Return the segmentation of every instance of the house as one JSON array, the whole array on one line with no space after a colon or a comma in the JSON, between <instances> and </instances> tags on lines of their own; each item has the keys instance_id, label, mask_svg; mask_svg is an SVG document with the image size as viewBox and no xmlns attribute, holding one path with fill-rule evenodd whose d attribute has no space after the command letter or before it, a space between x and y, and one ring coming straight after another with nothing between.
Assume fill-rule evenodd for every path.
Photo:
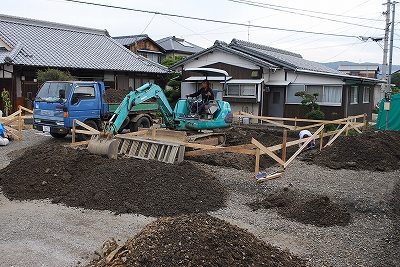
<instances>
[{"instance_id":1,"label":"house","mask_svg":"<svg viewBox=\"0 0 400 267\"><path fill-rule=\"evenodd\" d=\"M122 36L112 38L131 51L135 53L151 60L158 63L161 63L161 61L165 56L166 52L163 47L153 40L149 38L147 34L142 34L138 35Z\"/></svg>"},{"instance_id":2,"label":"house","mask_svg":"<svg viewBox=\"0 0 400 267\"><path fill-rule=\"evenodd\" d=\"M380 68L379 70L379 65L375 64L348 64L344 65L339 65L338 70L345 73L349 75L365 77L378 79ZM384 96L384 92L386 88L385 86L380 87L376 86L375 89L374 94L374 98L373 103L379 103L380 101Z\"/></svg>"},{"instance_id":3,"label":"house","mask_svg":"<svg viewBox=\"0 0 400 267\"><path fill-rule=\"evenodd\" d=\"M298 91L302 91L319 94L317 101L327 120L366 113L370 120L372 116L374 87L381 82L377 79L350 75L309 60L303 59L301 55L287 51L245 41L234 39L229 44L217 40L214 45L183 60L169 68L182 73L182 83L181 92L183 96L198 89L204 77L185 71L185 69L203 67L224 69L229 75L225 91L220 77L208 77L213 89L218 92L217 99L222 99L230 103L233 111L243 111L260 116L283 117L297 117L304 118L306 111L299 106L303 98L294 95Z\"/></svg>"},{"instance_id":4,"label":"house","mask_svg":"<svg viewBox=\"0 0 400 267\"><path fill-rule=\"evenodd\" d=\"M38 84L36 79L38 70L45 70L49 68L56 68L63 71L68 71L79 80L90 80L103 81L107 87L118 88L138 87L149 81L154 82L159 75L163 75L170 72L166 67L130 51L112 38L106 30L102 30L29 19L4 15L0 15L0 90L4 88L10 92L12 101L13 111L20 105L30 108L31 102L26 99L36 96L38 89ZM5 108L0 100L0 109Z\"/></svg>"},{"instance_id":5,"label":"house","mask_svg":"<svg viewBox=\"0 0 400 267\"><path fill-rule=\"evenodd\" d=\"M204 50L204 48L198 46L185 40L182 38L174 36L169 36L156 41L159 45L163 47L166 52L165 57L169 57L170 56L174 58L177 56L184 56L186 57Z\"/></svg>"},{"instance_id":6,"label":"house","mask_svg":"<svg viewBox=\"0 0 400 267\"><path fill-rule=\"evenodd\" d=\"M350 64L346 65L340 65L337 70L345 73L349 75L365 77L378 79L379 69L379 65L375 64Z\"/></svg>"}]
</instances>

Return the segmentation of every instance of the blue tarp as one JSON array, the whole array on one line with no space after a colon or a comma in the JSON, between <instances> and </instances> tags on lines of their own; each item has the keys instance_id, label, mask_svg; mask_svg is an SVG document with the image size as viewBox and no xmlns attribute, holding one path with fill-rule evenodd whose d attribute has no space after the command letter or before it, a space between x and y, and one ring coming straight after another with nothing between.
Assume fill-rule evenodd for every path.
<instances>
[{"instance_id":1,"label":"blue tarp","mask_svg":"<svg viewBox=\"0 0 400 267\"><path fill-rule=\"evenodd\" d=\"M6 130L3 124L1 122L0 124L0 138L2 136L3 132L7 131Z\"/></svg>"},{"instance_id":2,"label":"blue tarp","mask_svg":"<svg viewBox=\"0 0 400 267\"><path fill-rule=\"evenodd\" d=\"M379 109L377 122L376 125L376 129L381 130L396 130L400 130L400 94L396 94L391 96L390 105L390 109L388 110L384 110L384 107L385 99L381 100ZM386 120L387 122L387 129L386 128Z\"/></svg>"}]
</instances>

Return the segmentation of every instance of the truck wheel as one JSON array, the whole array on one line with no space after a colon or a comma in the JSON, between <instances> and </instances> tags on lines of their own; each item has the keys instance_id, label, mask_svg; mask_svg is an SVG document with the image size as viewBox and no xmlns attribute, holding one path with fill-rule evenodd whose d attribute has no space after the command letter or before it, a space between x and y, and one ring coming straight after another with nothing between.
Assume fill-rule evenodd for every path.
<instances>
[{"instance_id":1,"label":"truck wheel","mask_svg":"<svg viewBox=\"0 0 400 267\"><path fill-rule=\"evenodd\" d=\"M81 141L88 141L90 140L92 135L88 134L78 134L77 137L78 140ZM97 130L98 130L98 126L95 122L91 120L88 120L84 122L84 123L93 128ZM80 127L80 129L84 129L86 128Z\"/></svg>"},{"instance_id":2,"label":"truck wheel","mask_svg":"<svg viewBox=\"0 0 400 267\"><path fill-rule=\"evenodd\" d=\"M67 134L54 133L50 133L50 135L54 138L60 139L64 138Z\"/></svg>"},{"instance_id":3,"label":"truck wheel","mask_svg":"<svg viewBox=\"0 0 400 267\"><path fill-rule=\"evenodd\" d=\"M124 120L124 121L119 130L118 131L119 134L122 134L126 126L130 123L128 117Z\"/></svg>"},{"instance_id":4,"label":"truck wheel","mask_svg":"<svg viewBox=\"0 0 400 267\"><path fill-rule=\"evenodd\" d=\"M134 132L138 131L139 128L149 128L151 127L151 123L149 119L149 118L144 116L138 119L137 122L133 123L133 126L130 130Z\"/></svg>"}]
</instances>

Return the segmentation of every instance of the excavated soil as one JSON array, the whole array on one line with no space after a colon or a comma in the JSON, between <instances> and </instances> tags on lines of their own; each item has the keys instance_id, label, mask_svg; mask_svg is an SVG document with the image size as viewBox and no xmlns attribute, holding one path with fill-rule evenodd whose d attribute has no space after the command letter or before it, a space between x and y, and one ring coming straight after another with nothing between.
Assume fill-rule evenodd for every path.
<instances>
[{"instance_id":1,"label":"excavated soil","mask_svg":"<svg viewBox=\"0 0 400 267\"><path fill-rule=\"evenodd\" d=\"M302 266L307 266L305 262L286 251L280 250L258 239L248 232L205 213L225 207L227 191L217 178L208 175L194 161L206 163L212 165L248 170L254 170L254 156L241 154L223 153L189 157L179 164L169 164L155 161L126 159L110 160L104 157L90 154L86 150L70 148L66 141L55 140L11 155L14 159L6 168L0 170L0 185L5 196L10 199L22 200L49 199L53 202L87 209L108 210L118 213L136 213L159 218L121 246L115 243L105 251L99 253L99 261L92 262L90 266L111 266L106 263L107 255L114 266ZM371 170L384 172L398 170L400 166L400 132L376 131L369 129L363 133L355 136L340 136L332 145L320 151L315 149L301 154L298 158L311 164L315 164L335 169ZM246 204L254 210L262 208L277 208L280 215L305 224L311 224L321 227L344 226L351 222L351 215L346 209L323 195L310 196L293 188L285 188L269 193L265 198ZM236 126L225 130L227 137L227 146L250 144L253 137L267 147L282 143L282 130L260 126ZM396 216L400 216L399 205L400 186L396 185L392 202L393 212ZM267 156L262 154L260 161L260 169L276 166L276 162ZM288 131L288 141L297 139L298 133ZM297 147L288 147L287 159L296 151Z\"/></svg>"}]
</instances>

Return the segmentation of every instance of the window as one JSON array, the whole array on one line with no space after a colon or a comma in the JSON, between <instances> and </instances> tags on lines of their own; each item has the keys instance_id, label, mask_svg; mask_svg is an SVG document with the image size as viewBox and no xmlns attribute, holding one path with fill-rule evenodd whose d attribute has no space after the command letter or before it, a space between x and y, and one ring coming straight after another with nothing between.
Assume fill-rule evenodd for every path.
<instances>
[{"instance_id":1,"label":"window","mask_svg":"<svg viewBox=\"0 0 400 267\"><path fill-rule=\"evenodd\" d=\"M74 96L78 96L82 99L93 99L95 98L95 94L94 87L92 86L79 86L75 88L74 92Z\"/></svg>"},{"instance_id":2,"label":"window","mask_svg":"<svg viewBox=\"0 0 400 267\"><path fill-rule=\"evenodd\" d=\"M358 102L358 86L351 86L350 93L350 104L357 104Z\"/></svg>"},{"instance_id":3,"label":"window","mask_svg":"<svg viewBox=\"0 0 400 267\"><path fill-rule=\"evenodd\" d=\"M139 52L138 54L154 62L158 63L162 62L160 60L160 56L157 54L153 53Z\"/></svg>"},{"instance_id":4,"label":"window","mask_svg":"<svg viewBox=\"0 0 400 267\"><path fill-rule=\"evenodd\" d=\"M317 101L316 102L321 105L340 105L342 101L342 86L328 85L307 85L306 88L306 92L311 94L316 93L318 93Z\"/></svg>"},{"instance_id":5,"label":"window","mask_svg":"<svg viewBox=\"0 0 400 267\"><path fill-rule=\"evenodd\" d=\"M364 87L363 92L363 103L369 103L370 89L370 87Z\"/></svg>"},{"instance_id":6,"label":"window","mask_svg":"<svg viewBox=\"0 0 400 267\"><path fill-rule=\"evenodd\" d=\"M74 90L74 92L72 98L72 104L74 105L78 103L82 100L91 99L95 99L95 91L93 86L77 86Z\"/></svg>"},{"instance_id":7,"label":"window","mask_svg":"<svg viewBox=\"0 0 400 267\"><path fill-rule=\"evenodd\" d=\"M154 83L154 79L144 78L135 78L134 81L134 85L133 89L137 89L138 88L149 82L152 83ZM130 84L131 86L131 83Z\"/></svg>"},{"instance_id":8,"label":"window","mask_svg":"<svg viewBox=\"0 0 400 267\"><path fill-rule=\"evenodd\" d=\"M233 84L228 84L227 87L227 91L226 96L235 96L248 97L255 98L256 96L256 85L254 84L247 84L243 85Z\"/></svg>"}]
</instances>

